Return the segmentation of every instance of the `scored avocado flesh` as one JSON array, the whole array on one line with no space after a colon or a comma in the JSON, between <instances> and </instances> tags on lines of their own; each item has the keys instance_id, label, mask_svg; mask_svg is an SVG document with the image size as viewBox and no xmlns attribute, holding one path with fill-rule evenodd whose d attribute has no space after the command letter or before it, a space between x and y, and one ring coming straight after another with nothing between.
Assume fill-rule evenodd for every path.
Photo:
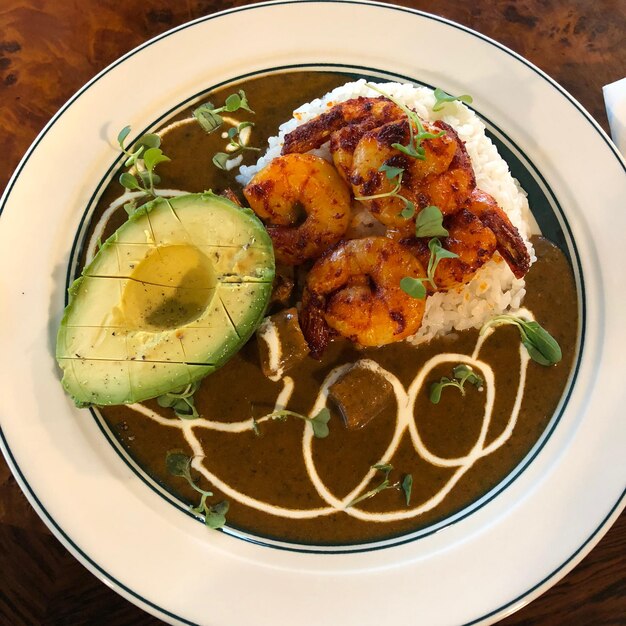
<instances>
[{"instance_id":1,"label":"scored avocado flesh","mask_svg":"<svg viewBox=\"0 0 626 626\"><path fill-rule=\"evenodd\" d=\"M274 272L274 258L270 239L258 219L248 210L239 208L228 200L207 193L181 196L169 200L157 199L139 210L109 238L70 289L70 300L57 336L57 359L63 371L63 385L78 404L121 404L137 402L180 388L205 376L224 364L247 340L261 321L269 300Z\"/></svg>"}]
</instances>

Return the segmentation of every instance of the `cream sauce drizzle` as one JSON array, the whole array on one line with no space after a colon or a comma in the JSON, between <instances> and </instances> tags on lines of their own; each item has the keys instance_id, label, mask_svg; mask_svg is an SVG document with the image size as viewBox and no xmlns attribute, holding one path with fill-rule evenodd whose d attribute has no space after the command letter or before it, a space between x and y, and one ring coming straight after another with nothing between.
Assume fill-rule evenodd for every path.
<instances>
[{"instance_id":1,"label":"cream sauce drizzle","mask_svg":"<svg viewBox=\"0 0 626 626\"><path fill-rule=\"evenodd\" d=\"M269 370L273 373L267 377L274 382L281 380L283 373L283 368L281 364L282 348L278 332L276 325L272 322L269 316L263 322L257 331L257 338L265 342L268 350L268 356L267 360Z\"/></svg>"},{"instance_id":2,"label":"cream sauce drizzle","mask_svg":"<svg viewBox=\"0 0 626 626\"><path fill-rule=\"evenodd\" d=\"M504 430L486 446L486 439L492 417L496 391L494 373L491 367L479 358L481 348L494 330L490 329L479 338L472 355L447 353L437 355L426 362L406 390L396 376L371 359L357 360L358 366L368 368L382 376L391 384L398 407L394 432L390 442L378 462L382 464L390 462L405 435L409 437L417 455L429 463L441 467L453 468L454 472L443 486L428 499L414 506L388 512L368 512L348 504L365 490L377 470L370 469L344 498L339 498L330 491L318 474L313 453L314 434L310 425L306 423L303 430L302 451L309 479L326 506L307 509L291 509L256 499L235 489L205 466L203 448L195 433L196 429L213 430L232 433L240 433L253 430L255 425L252 419L227 423L201 418L194 420L176 420L162 416L138 403L128 407L162 425L180 430L193 451L193 467L227 496L243 504L268 514L293 519L309 519L342 511L360 520L374 522L389 522L413 518L433 509L443 501L466 472L483 457L493 453L509 440L517 423L526 381L526 371L530 358L525 348L520 344L520 374L514 403ZM441 363L465 363L480 373L484 381L485 404L481 428L477 438L466 454L452 458L442 457L429 450L420 435L414 412L415 402L431 371ZM355 364L346 364L334 368L323 381L310 415L314 415L327 405L329 387ZM283 386L277 397L274 410L280 410L288 406L294 387L294 380L287 376L281 378ZM534 318L528 309L520 309L517 313L529 319ZM257 420L258 425L271 418L265 417Z\"/></svg>"}]
</instances>

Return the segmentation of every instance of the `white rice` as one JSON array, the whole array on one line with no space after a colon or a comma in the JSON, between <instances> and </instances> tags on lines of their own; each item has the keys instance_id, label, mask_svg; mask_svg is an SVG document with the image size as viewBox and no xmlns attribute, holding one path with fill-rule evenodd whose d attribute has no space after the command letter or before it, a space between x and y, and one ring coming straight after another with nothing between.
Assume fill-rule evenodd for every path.
<instances>
[{"instance_id":1,"label":"white rice","mask_svg":"<svg viewBox=\"0 0 626 626\"><path fill-rule=\"evenodd\" d=\"M526 195L491 141L485 134L485 127L476 114L460 102L449 103L439 112L432 111L435 100L432 90L407 84L383 83L376 86L382 91L415 110L422 119L433 121L440 119L452 126L464 142L475 172L477 187L492 195L523 237L533 262L535 258L529 239L532 220ZM525 279L516 279L507 264L498 254L482 267L471 282L459 289L437 293L427 299L425 314L421 328L411 341L421 343L451 331L481 327L491 316L520 308L525 292ZM237 180L244 185L261 169L280 154L284 141L284 136L299 125L321 114L337 103L359 96L376 97L381 95L369 87L364 79L338 87L323 97L304 104L294 111L293 118L280 126L278 136L269 138L267 151L253 166L241 166ZM330 159L327 145L313 152L325 158Z\"/></svg>"}]
</instances>

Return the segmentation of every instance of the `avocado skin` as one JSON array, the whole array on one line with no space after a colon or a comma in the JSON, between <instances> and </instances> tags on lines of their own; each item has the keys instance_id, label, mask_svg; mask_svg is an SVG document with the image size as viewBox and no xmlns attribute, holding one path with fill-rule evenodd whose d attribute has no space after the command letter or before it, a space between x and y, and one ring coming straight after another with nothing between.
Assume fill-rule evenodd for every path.
<instances>
[{"instance_id":1,"label":"avocado skin","mask_svg":"<svg viewBox=\"0 0 626 626\"><path fill-rule=\"evenodd\" d=\"M143 401L183 387L208 375L226 363L249 339L263 319L271 293L275 267L271 239L254 213L210 192L166 199L159 198L141 207L103 244L93 259L68 289L68 302L57 334L56 359L63 372L62 384L77 406L127 404ZM214 283L210 289L197 289L207 299L207 306L198 317L167 329L129 327L123 315L125 290L137 265L156 249L179 245L199 250L204 261L210 259ZM175 294L184 293L173 288L140 283L148 292L167 291ZM125 265L128 254L133 262Z\"/></svg>"}]
</instances>

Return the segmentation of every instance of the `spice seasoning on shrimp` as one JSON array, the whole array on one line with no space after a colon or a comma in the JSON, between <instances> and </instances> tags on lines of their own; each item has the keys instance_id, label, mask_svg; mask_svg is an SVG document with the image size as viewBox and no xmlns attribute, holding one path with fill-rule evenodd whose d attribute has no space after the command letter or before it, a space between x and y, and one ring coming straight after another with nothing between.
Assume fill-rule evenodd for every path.
<instances>
[{"instance_id":1,"label":"spice seasoning on shrimp","mask_svg":"<svg viewBox=\"0 0 626 626\"><path fill-rule=\"evenodd\" d=\"M328 247L338 242L347 230L350 220L350 196L348 188L332 166L322 158L312 155L290 154L276 158L252 179L243 192L250 206L263 221L273 242L276 260L287 265L299 265L310 259L319 257ZM305 213L304 220L300 220L300 210Z\"/></svg>"}]
</instances>

